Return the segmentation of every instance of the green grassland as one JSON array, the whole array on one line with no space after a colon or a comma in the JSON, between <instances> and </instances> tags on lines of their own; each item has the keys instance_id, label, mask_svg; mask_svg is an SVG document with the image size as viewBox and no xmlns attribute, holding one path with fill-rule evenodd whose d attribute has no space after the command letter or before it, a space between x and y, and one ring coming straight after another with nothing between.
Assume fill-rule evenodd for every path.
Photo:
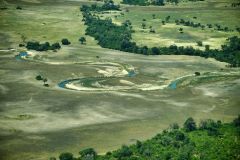
<instances>
[{"instance_id":1,"label":"green grassland","mask_svg":"<svg viewBox=\"0 0 240 160\"><path fill-rule=\"evenodd\" d=\"M94 147L100 155L107 151L118 149L121 145L135 143L136 139L144 140L152 137L175 122L182 124L186 118L192 116L198 121L209 118L226 122L232 121L240 112L239 103L240 85L238 68L227 68L226 64L212 59L190 56L176 56L172 55L148 56L122 52L109 49L101 48L92 37L85 35L86 27L82 21L82 15L78 8L84 4L93 4L95 1L87 1L75 0L71 1L27 0L20 1L8 0L0 0L1 7L6 5L7 9L0 10L0 123L0 159L6 160L31 159L45 160L52 156L56 157L62 152L68 151L76 154L81 150L88 147ZM160 19L168 15L177 18L179 13L186 19L196 15L201 23L218 23L232 27L239 24L237 17L240 13L236 9L224 8L225 2L221 3L206 1L207 2L188 3L179 4L179 7L170 5L163 7L142 7L122 5L122 8L128 8L129 12L123 11L125 15L114 18L113 14L104 14L103 17L108 16L113 17L113 21L120 23L129 18L133 24L133 40L140 44L145 41L149 47L159 41L159 45L163 45L167 42L173 41L190 44L189 38L195 42L200 36L205 44L213 37L216 47L227 37L237 33L233 32L225 33L207 30L203 31L191 28L184 29L185 33L181 35L176 31L177 27L170 23L162 27ZM95 77L103 77L102 71L122 70L127 68L133 66L137 74L133 77L122 76L102 82L107 86L120 86L131 83L144 86L150 86L148 91L137 88L132 90L98 91L78 91L65 89L58 86L60 82L69 79ZM56 52L50 51L43 52L27 51L34 54L25 60L16 60L15 55L27 48L18 46L21 42L34 40L42 42L60 42L62 38L68 38L72 45L64 46ZM178 89L151 89L156 86L167 85L180 77L193 74L198 71L203 74L199 77L192 76L188 79ZM215 78L207 80L200 78L206 74L213 75L214 73L225 74L237 74L234 78ZM157 34L143 33L141 27L141 22L145 17L147 25L152 25L156 30ZM48 78L49 87L44 87L42 82L35 79L38 74ZM85 36L87 40L86 45L81 45L78 40L80 36ZM22 6L22 10L16 10L17 5ZM151 19L154 12L157 18ZM211 11L211 4L215 5ZM171 25L175 29L168 29ZM15 49L8 51L9 47ZM191 6L197 9L190 9ZM196 11L200 7L200 12Z\"/></svg>"},{"instance_id":2,"label":"green grassland","mask_svg":"<svg viewBox=\"0 0 240 160\"><path fill-rule=\"evenodd\" d=\"M197 46L197 41L202 41L204 45L210 45L211 48L221 49L221 45L225 43L227 38L236 35L240 34L234 29L240 26L239 19L240 11L236 8L232 8L229 6L230 2L229 1L228 7L215 5L211 5L212 2L206 1L201 5L202 2L188 3L183 6L174 6L156 7L152 6L150 7L128 6L124 7L129 11L124 13L123 11L124 15L113 13L108 14L104 13L104 17L111 17L116 24L120 24L127 20L130 20L132 24L134 32L132 35L133 39L132 41L136 42L138 45L142 46L146 45L150 47L159 46L168 46L172 45L183 46L192 46L195 48L204 49L204 46L202 47ZM175 20L179 19L178 20L182 19L196 23L200 23L204 25L211 24L214 26L214 24L218 24L222 26L227 27L234 30L233 32L227 32L214 30L213 28L207 28L207 27L203 30L200 28L195 28L187 26L180 25L176 25ZM164 21L167 16L171 17L169 21L166 25L162 25L162 21ZM149 30L150 25L154 29L156 33L149 33L150 29ZM142 23L146 23L146 29L142 29ZM183 28L183 34L179 33L179 28ZM197 6L200 8L196 9L192 8L192 6ZM151 17L154 13L156 18ZM197 19L192 18L197 16ZM144 18L147 21L143 21Z\"/></svg>"},{"instance_id":3,"label":"green grassland","mask_svg":"<svg viewBox=\"0 0 240 160\"><path fill-rule=\"evenodd\" d=\"M9 8L6 10L2 10L1 13L0 25L3 35L7 33L10 39L7 41L5 40L4 42L11 42L13 47L15 48L21 43L33 40L43 42L47 41L51 43L60 42L62 38L68 38L72 44L79 44L78 39L85 34L85 27L82 21L82 15L79 11L79 4L77 7L74 3L67 5L55 5L54 4L42 5L33 3L23 3L23 4L19 2L24 10L16 10L17 4L11 5L12 4L6 5ZM94 45L97 43L90 37L86 37L89 45ZM54 6L54 10L50 10L50 6ZM5 48L2 42L0 48Z\"/></svg>"}]
</instances>

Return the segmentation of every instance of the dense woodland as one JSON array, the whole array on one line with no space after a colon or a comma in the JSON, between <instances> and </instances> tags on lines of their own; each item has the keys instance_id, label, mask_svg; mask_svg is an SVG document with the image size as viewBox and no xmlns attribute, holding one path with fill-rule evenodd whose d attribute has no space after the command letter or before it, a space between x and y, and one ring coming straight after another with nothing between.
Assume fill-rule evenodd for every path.
<instances>
[{"instance_id":1,"label":"dense woodland","mask_svg":"<svg viewBox=\"0 0 240 160\"><path fill-rule=\"evenodd\" d=\"M141 142L142 141L136 141L136 143L132 145L128 146L124 145L119 149L115 151L108 152L104 155L97 155L96 151L92 148L88 148L83 150L79 152L80 155L76 158L74 158L73 154L68 152L62 153L59 157L60 160L215 160L235 160L240 159L240 150L239 152L240 144L240 116L238 116L232 123L224 124L220 121L216 121L209 119L200 121L199 125L197 125L193 118L188 118L185 122L182 129L180 129L178 124L173 124L166 130L149 140ZM57 160L53 156L50 160Z\"/></svg>"},{"instance_id":2,"label":"dense woodland","mask_svg":"<svg viewBox=\"0 0 240 160\"><path fill-rule=\"evenodd\" d=\"M236 36L228 38L226 41L226 44L222 45L222 50L215 49L211 49L210 46L206 45L204 50L195 49L191 46L187 47L172 45L168 47L164 47L158 46L150 48L146 46L137 46L136 42L132 42L131 34L135 31L132 30L131 22L129 21L124 22L121 26L114 24L110 18L106 19L100 19L95 13L99 11L114 10L119 10L119 6L114 5L113 1L105 2L105 3L102 7L94 5L90 6L83 5L80 9L83 15L83 20L87 26L86 34L92 36L97 40L99 45L105 48L115 49L117 50L134 53L148 55L159 55L163 54L182 55L199 56L207 58L211 57L221 61L230 63L230 66L234 67L239 66L240 62L240 38ZM105 5L112 7L104 7ZM109 3L112 5L106 5Z\"/></svg>"}]
</instances>

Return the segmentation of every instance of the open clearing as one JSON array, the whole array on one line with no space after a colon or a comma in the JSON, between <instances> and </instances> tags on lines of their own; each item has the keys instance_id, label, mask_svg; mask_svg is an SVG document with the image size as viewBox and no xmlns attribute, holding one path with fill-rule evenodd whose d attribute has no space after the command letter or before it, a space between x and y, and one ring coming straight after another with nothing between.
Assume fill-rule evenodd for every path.
<instances>
[{"instance_id":1,"label":"open clearing","mask_svg":"<svg viewBox=\"0 0 240 160\"><path fill-rule=\"evenodd\" d=\"M87 45L80 45L78 38L84 35L86 27L81 20L82 16L78 9L80 5L94 2L72 0L70 1L59 0L59 4L45 0L27 0L16 2L12 0L1 0L1 4L7 5L8 9L0 11L0 131L0 159L15 160L20 158L26 160L45 160L52 156L56 156L63 151L68 151L76 154L85 147L93 147L100 153L118 148L123 144L132 144L138 139L143 140L151 137L174 122L182 123L187 117L193 116L197 121L208 118L219 119L225 122L229 122L240 113L240 72L238 68L234 69L227 68L225 63L199 57L166 55L158 56L146 56L100 48L92 37L86 36ZM150 16L154 13L160 19L169 15L176 18L180 11L183 18L195 15L201 23L217 22L230 27L239 26L239 10L225 8L219 12L225 6L215 3L212 11L208 4L204 2L199 9L203 12L190 9L186 6L180 6L176 11L174 6L158 7L137 7L123 6L129 8L129 12L123 17L118 17L115 22L121 22L126 19L130 19L136 31L133 36L137 43L151 45L161 44L182 43L187 45L200 38L207 43L218 48L224 39L236 33L220 33L208 31L199 31L199 35L191 28L186 29L187 38L179 37L179 33L172 33L172 28L177 28L174 24L160 25L161 21L156 21ZM63 38L67 38L73 43L68 46L64 46L57 52L32 52L32 56L24 60L17 60L14 56L24 49L17 46L24 41L33 40L55 42L59 41ZM156 29L157 33L153 35L142 32L141 27L142 18L146 18L148 25L152 25ZM69 87L78 87L77 90L58 87L60 82L67 80L87 78L84 82L78 81ZM40 74L48 78L49 87L44 87L42 82L34 78ZM176 89L168 88L170 83L180 79L181 81ZM16 5L21 5L24 10L16 10ZM193 76L196 71L201 73L200 77ZM128 74L134 69L134 77ZM83 86L89 90L82 90ZM17 49L7 51L11 48ZM144 10L151 11L145 13ZM222 22L217 21L222 18Z\"/></svg>"}]
</instances>

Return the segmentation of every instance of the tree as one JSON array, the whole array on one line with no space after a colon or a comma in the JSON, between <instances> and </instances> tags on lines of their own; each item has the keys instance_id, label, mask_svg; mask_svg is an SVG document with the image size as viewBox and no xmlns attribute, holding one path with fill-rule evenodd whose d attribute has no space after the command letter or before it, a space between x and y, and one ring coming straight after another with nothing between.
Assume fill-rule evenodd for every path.
<instances>
[{"instance_id":1,"label":"tree","mask_svg":"<svg viewBox=\"0 0 240 160\"><path fill-rule=\"evenodd\" d=\"M53 43L51 47L52 50L59 49L61 48L60 44L57 42L58 43Z\"/></svg>"},{"instance_id":2,"label":"tree","mask_svg":"<svg viewBox=\"0 0 240 160\"><path fill-rule=\"evenodd\" d=\"M176 6L179 2L179 0L172 0L173 4L174 2Z\"/></svg>"},{"instance_id":3,"label":"tree","mask_svg":"<svg viewBox=\"0 0 240 160\"><path fill-rule=\"evenodd\" d=\"M199 46L203 46L203 45L202 41L197 41L197 45Z\"/></svg>"},{"instance_id":4,"label":"tree","mask_svg":"<svg viewBox=\"0 0 240 160\"><path fill-rule=\"evenodd\" d=\"M182 33L183 33L183 28L179 28L179 32Z\"/></svg>"},{"instance_id":5,"label":"tree","mask_svg":"<svg viewBox=\"0 0 240 160\"><path fill-rule=\"evenodd\" d=\"M153 5L164 6L165 5L164 0L153 0L151 4Z\"/></svg>"},{"instance_id":6,"label":"tree","mask_svg":"<svg viewBox=\"0 0 240 160\"><path fill-rule=\"evenodd\" d=\"M178 131L174 134L176 135L175 139L178 141L182 141L186 139L184 138L186 138L184 133L180 131Z\"/></svg>"},{"instance_id":7,"label":"tree","mask_svg":"<svg viewBox=\"0 0 240 160\"><path fill-rule=\"evenodd\" d=\"M137 139L136 145L137 149L140 149L142 146L142 142L138 140Z\"/></svg>"},{"instance_id":8,"label":"tree","mask_svg":"<svg viewBox=\"0 0 240 160\"><path fill-rule=\"evenodd\" d=\"M152 27L149 32L152 33L156 33L156 32Z\"/></svg>"},{"instance_id":9,"label":"tree","mask_svg":"<svg viewBox=\"0 0 240 160\"><path fill-rule=\"evenodd\" d=\"M96 159L97 154L95 150L92 148L88 148L86 149L85 149L79 152L80 156L82 157L80 158L85 158L86 160L86 158L94 160L95 159Z\"/></svg>"},{"instance_id":10,"label":"tree","mask_svg":"<svg viewBox=\"0 0 240 160\"><path fill-rule=\"evenodd\" d=\"M49 80L47 78L43 78L44 85L46 85L46 82Z\"/></svg>"},{"instance_id":11,"label":"tree","mask_svg":"<svg viewBox=\"0 0 240 160\"><path fill-rule=\"evenodd\" d=\"M115 156L119 159L121 159L125 157L130 157L133 153L129 147L124 145L123 145L121 149L119 150Z\"/></svg>"},{"instance_id":12,"label":"tree","mask_svg":"<svg viewBox=\"0 0 240 160\"><path fill-rule=\"evenodd\" d=\"M195 76L200 76L201 75L200 72L195 72Z\"/></svg>"},{"instance_id":13,"label":"tree","mask_svg":"<svg viewBox=\"0 0 240 160\"><path fill-rule=\"evenodd\" d=\"M25 45L21 43L20 45L19 43L19 47L24 47Z\"/></svg>"},{"instance_id":14,"label":"tree","mask_svg":"<svg viewBox=\"0 0 240 160\"><path fill-rule=\"evenodd\" d=\"M38 80L43 80L43 77L41 75L37 75L35 79Z\"/></svg>"},{"instance_id":15,"label":"tree","mask_svg":"<svg viewBox=\"0 0 240 160\"><path fill-rule=\"evenodd\" d=\"M167 0L167 2L174 3L176 6L179 2L179 0Z\"/></svg>"},{"instance_id":16,"label":"tree","mask_svg":"<svg viewBox=\"0 0 240 160\"><path fill-rule=\"evenodd\" d=\"M240 127L240 115L237 115L239 116L235 119L233 121L234 126L239 127Z\"/></svg>"},{"instance_id":17,"label":"tree","mask_svg":"<svg viewBox=\"0 0 240 160\"><path fill-rule=\"evenodd\" d=\"M155 47L154 47L150 50L152 50L152 54L157 55L161 54L160 53L160 52L159 48Z\"/></svg>"},{"instance_id":18,"label":"tree","mask_svg":"<svg viewBox=\"0 0 240 160\"><path fill-rule=\"evenodd\" d=\"M67 39L65 38L61 40L61 41L63 45L68 45L72 43Z\"/></svg>"},{"instance_id":19,"label":"tree","mask_svg":"<svg viewBox=\"0 0 240 160\"><path fill-rule=\"evenodd\" d=\"M59 43L55 43L51 45L50 44L49 42L42 43L36 42L27 42L26 48L29 49L40 51L44 51L51 50L60 49L61 47Z\"/></svg>"},{"instance_id":20,"label":"tree","mask_svg":"<svg viewBox=\"0 0 240 160\"><path fill-rule=\"evenodd\" d=\"M210 49L210 45L205 45L205 51L209 51Z\"/></svg>"},{"instance_id":21,"label":"tree","mask_svg":"<svg viewBox=\"0 0 240 160\"><path fill-rule=\"evenodd\" d=\"M68 152L64 153L62 153L59 157L60 160L73 160L74 158L73 159L73 154Z\"/></svg>"},{"instance_id":22,"label":"tree","mask_svg":"<svg viewBox=\"0 0 240 160\"><path fill-rule=\"evenodd\" d=\"M144 46L140 48L140 53L146 55L148 55L148 47L146 46Z\"/></svg>"},{"instance_id":23,"label":"tree","mask_svg":"<svg viewBox=\"0 0 240 160\"><path fill-rule=\"evenodd\" d=\"M170 18L170 16L168 16L165 18L166 22L169 22Z\"/></svg>"},{"instance_id":24,"label":"tree","mask_svg":"<svg viewBox=\"0 0 240 160\"><path fill-rule=\"evenodd\" d=\"M152 14L152 18L155 19L156 17L156 15L154 14Z\"/></svg>"},{"instance_id":25,"label":"tree","mask_svg":"<svg viewBox=\"0 0 240 160\"><path fill-rule=\"evenodd\" d=\"M174 123L170 125L170 128L173 130L178 130L179 129L179 125L176 123Z\"/></svg>"},{"instance_id":26,"label":"tree","mask_svg":"<svg viewBox=\"0 0 240 160\"><path fill-rule=\"evenodd\" d=\"M189 132L193 131L197 129L196 126L196 124L193 118L191 117L187 119L184 124L184 129L188 132Z\"/></svg>"},{"instance_id":27,"label":"tree","mask_svg":"<svg viewBox=\"0 0 240 160\"><path fill-rule=\"evenodd\" d=\"M145 29L146 28L146 24L144 23L142 23L142 28Z\"/></svg>"},{"instance_id":28,"label":"tree","mask_svg":"<svg viewBox=\"0 0 240 160\"><path fill-rule=\"evenodd\" d=\"M17 6L16 9L21 10L22 10L22 7L21 6Z\"/></svg>"},{"instance_id":29,"label":"tree","mask_svg":"<svg viewBox=\"0 0 240 160\"><path fill-rule=\"evenodd\" d=\"M80 37L79 41L81 42L81 44L87 43L86 42L86 38L84 37Z\"/></svg>"}]
</instances>

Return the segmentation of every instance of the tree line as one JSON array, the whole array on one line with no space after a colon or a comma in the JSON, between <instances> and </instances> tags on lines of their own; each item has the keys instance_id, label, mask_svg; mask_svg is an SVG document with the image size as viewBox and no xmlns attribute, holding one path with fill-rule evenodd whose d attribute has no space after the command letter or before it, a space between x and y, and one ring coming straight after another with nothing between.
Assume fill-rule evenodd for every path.
<instances>
[{"instance_id":1,"label":"tree line","mask_svg":"<svg viewBox=\"0 0 240 160\"><path fill-rule=\"evenodd\" d=\"M57 50L61 48L61 46L59 42L53 43L52 46L49 42L41 43L37 41L29 41L26 43L26 48L30 50L43 51L53 50ZM61 41L62 45L70 45L71 43L67 38L63 38ZM79 38L79 42L82 44L85 44L86 42L86 38L82 36L82 37ZM25 45L25 44L20 43L22 44L19 44L19 47L24 47Z\"/></svg>"},{"instance_id":2,"label":"tree line","mask_svg":"<svg viewBox=\"0 0 240 160\"><path fill-rule=\"evenodd\" d=\"M80 151L78 157L74 157L73 153L65 152L59 155L59 160L147 160L159 160L157 159L166 160L174 159L177 160L203 160L222 159L235 160L239 158L240 154L239 150L240 144L240 138L239 134L240 128L240 116L239 116L230 123L226 123L224 124L220 121L215 121L211 119L203 120L197 125L194 119L190 117L184 123L181 129L177 123L171 124L168 129L167 129L153 137L152 139L144 141L139 141L137 140L135 144L129 146L123 145L120 149L110 152L108 152L104 155L98 155L96 151L92 148L87 148ZM51 156L50 160L55 160L57 159Z\"/></svg>"},{"instance_id":3,"label":"tree line","mask_svg":"<svg viewBox=\"0 0 240 160\"><path fill-rule=\"evenodd\" d=\"M140 54L149 55L159 55L163 54L164 55L168 54L175 55L182 55L199 56L207 58L211 57L217 60L225 62L230 63L230 66L235 67L239 66L240 62L240 38L236 36L231 37L226 40L226 44L222 45L222 49L211 49L209 45L205 45L205 50L194 49L193 47L187 47L172 45L168 47L155 47L149 48L146 46L138 46L134 41L133 43L131 35L133 31L130 20L125 22L121 25L114 24L110 18L105 19L101 19L95 14L91 12L96 12L93 6L88 6L84 5L79 9L82 11L84 24L87 25L86 34L91 36L95 38L100 46L104 48L108 48L122 51Z\"/></svg>"},{"instance_id":4,"label":"tree line","mask_svg":"<svg viewBox=\"0 0 240 160\"><path fill-rule=\"evenodd\" d=\"M177 5L181 0L149 0L151 1L147 0L123 0L122 2L123 4L136 5L145 6L152 5L159 6L163 6L167 3L169 3ZM190 1L194 2L199 1L205 1L203 0L187 0Z\"/></svg>"}]
</instances>

